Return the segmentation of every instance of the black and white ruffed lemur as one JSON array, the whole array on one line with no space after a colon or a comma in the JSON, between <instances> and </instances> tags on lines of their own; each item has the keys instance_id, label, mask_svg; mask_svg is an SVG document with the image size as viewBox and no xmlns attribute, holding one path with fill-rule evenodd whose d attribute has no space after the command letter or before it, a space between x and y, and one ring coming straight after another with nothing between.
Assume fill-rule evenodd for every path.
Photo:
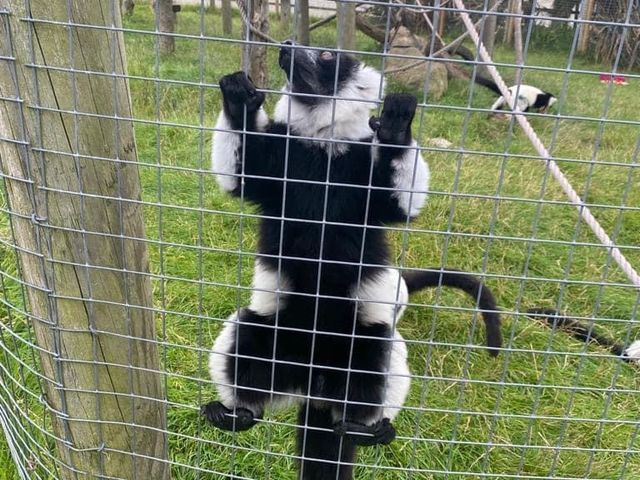
<instances>
[{"instance_id":1,"label":"black and white ruffed lemur","mask_svg":"<svg viewBox=\"0 0 640 480\"><path fill-rule=\"evenodd\" d=\"M383 225L406 220L419 214L427 197L429 170L412 138L411 125L417 105L415 97L404 94L386 95L380 117L368 119L383 87L381 73L346 54L298 47L286 41L280 49L279 64L289 78L271 122L262 107L265 96L242 71L221 78L223 105L213 138L212 161L220 188L258 205L262 214L250 305L231 315L214 344L208 366L220 398L203 406L201 411L213 425L226 430L243 431L253 426L266 409L286 405L292 400L299 402L298 452L302 479L351 479L357 445L387 444L396 436L392 422L405 401L410 385L406 343L395 327L413 290L441 285L463 289L476 300L483 311L489 353L496 356L501 346L500 319L492 293L473 276L460 272L434 270L401 272L390 265L390 255Z\"/></svg>"}]
</instances>

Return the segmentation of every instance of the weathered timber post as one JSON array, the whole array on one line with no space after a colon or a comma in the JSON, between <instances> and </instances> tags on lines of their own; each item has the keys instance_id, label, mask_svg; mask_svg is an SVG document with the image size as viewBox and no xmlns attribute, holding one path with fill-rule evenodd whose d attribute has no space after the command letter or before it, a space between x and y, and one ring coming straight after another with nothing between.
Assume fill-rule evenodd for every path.
<instances>
[{"instance_id":1,"label":"weathered timber post","mask_svg":"<svg viewBox=\"0 0 640 480\"><path fill-rule=\"evenodd\" d=\"M280 14L281 28L290 28L291 16L291 0L280 0Z\"/></svg>"},{"instance_id":2,"label":"weathered timber post","mask_svg":"<svg viewBox=\"0 0 640 480\"><path fill-rule=\"evenodd\" d=\"M587 23L580 23L578 28L579 28L578 44L577 46L578 52L583 53L587 51L589 41L589 37L591 29L591 24ZM595 0L584 0L581 5L580 19L588 21L592 20L593 13L595 4Z\"/></svg>"},{"instance_id":3,"label":"weathered timber post","mask_svg":"<svg viewBox=\"0 0 640 480\"><path fill-rule=\"evenodd\" d=\"M337 10L337 47L340 49L353 50L355 46L356 18L356 7L355 3L338 1L336 6Z\"/></svg>"},{"instance_id":4,"label":"weathered timber post","mask_svg":"<svg viewBox=\"0 0 640 480\"><path fill-rule=\"evenodd\" d=\"M247 72L258 87L268 87L268 81L267 54L267 46L251 43L244 46L243 51L242 66ZM257 31L268 35L269 29L269 0L250 0L246 3L247 9L247 17L251 23L251 27ZM253 32L249 25L244 25L244 31L245 37L252 41L259 42L265 42L263 37Z\"/></svg>"},{"instance_id":5,"label":"weathered timber post","mask_svg":"<svg viewBox=\"0 0 640 480\"><path fill-rule=\"evenodd\" d=\"M310 41L309 18L309 0L297 0L295 3L294 9L296 29L295 36L297 43L304 45L309 45Z\"/></svg>"},{"instance_id":6,"label":"weathered timber post","mask_svg":"<svg viewBox=\"0 0 640 480\"><path fill-rule=\"evenodd\" d=\"M148 255L145 242L139 177L128 84L126 78L126 65L119 2L54 0L31 2L28 11L23 0L0 0L0 163L34 332L42 369L44 396L57 442L60 476L64 479L105 478L146 478L164 480L169 478L166 439L166 407L155 337ZM93 25L101 28L72 27L64 23Z\"/></svg>"},{"instance_id":7,"label":"weathered timber post","mask_svg":"<svg viewBox=\"0 0 640 480\"><path fill-rule=\"evenodd\" d=\"M162 33L159 37L159 49L161 53L166 55L174 53L175 49L175 37L172 35L175 33L176 19L176 13L174 10L172 0L156 0L156 4L154 4L154 8L157 18L158 31Z\"/></svg>"},{"instance_id":8,"label":"weathered timber post","mask_svg":"<svg viewBox=\"0 0 640 480\"><path fill-rule=\"evenodd\" d=\"M221 7L222 19L223 33L226 35L232 35L232 13L231 0L221 0Z\"/></svg>"}]
</instances>

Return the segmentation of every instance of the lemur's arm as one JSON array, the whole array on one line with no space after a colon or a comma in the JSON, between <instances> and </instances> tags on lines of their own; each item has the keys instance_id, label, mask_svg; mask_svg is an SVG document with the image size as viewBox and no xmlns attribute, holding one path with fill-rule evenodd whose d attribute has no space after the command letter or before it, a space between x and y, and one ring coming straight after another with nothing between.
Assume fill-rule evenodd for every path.
<instances>
[{"instance_id":1,"label":"lemur's arm","mask_svg":"<svg viewBox=\"0 0 640 480\"><path fill-rule=\"evenodd\" d=\"M429 170L411 133L411 125L417 105L416 97L408 94L392 94L385 98L381 118L371 117L370 124L380 145L375 146L374 156L375 160L372 199L375 203L374 208L370 210L377 220L384 222L405 221L407 217L412 218L418 215L426 200L429 181Z\"/></svg>"},{"instance_id":2,"label":"lemur's arm","mask_svg":"<svg viewBox=\"0 0 640 480\"><path fill-rule=\"evenodd\" d=\"M212 160L212 170L216 174L219 186L227 192L238 196L242 195L249 200L262 204L269 198L280 198L276 189L281 188L281 181L277 180L283 176L283 163L275 144L279 139L259 134L268 130L269 119L262 107L265 97L264 93L257 90L249 77L243 71L224 76L219 82L223 98L223 108L217 120L213 137ZM275 177L273 180L254 177Z\"/></svg>"}]
</instances>

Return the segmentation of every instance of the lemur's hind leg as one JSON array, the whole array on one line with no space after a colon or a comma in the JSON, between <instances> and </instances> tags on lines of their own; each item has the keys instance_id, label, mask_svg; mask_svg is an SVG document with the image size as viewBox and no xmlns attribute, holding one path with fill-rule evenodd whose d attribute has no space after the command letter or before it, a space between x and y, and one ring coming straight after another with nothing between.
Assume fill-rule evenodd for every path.
<instances>
[{"instance_id":1,"label":"lemur's hind leg","mask_svg":"<svg viewBox=\"0 0 640 480\"><path fill-rule=\"evenodd\" d=\"M364 405L355 407L360 410L360 415L356 415L352 408L350 418L341 419L333 425L334 432L358 446L387 445L394 440L396 433L392 421L400 411L406 399L410 388L411 376L407 363L407 349L404 339L396 329L391 342L387 367L382 388L382 394L380 398L382 408L375 417L375 411ZM334 417L339 416L341 412L334 412ZM368 416L368 421L361 421ZM400 319L398 314L396 320Z\"/></svg>"},{"instance_id":2,"label":"lemur's hind leg","mask_svg":"<svg viewBox=\"0 0 640 480\"><path fill-rule=\"evenodd\" d=\"M269 393L274 365L272 360L273 348L273 327L270 316L262 316L248 309L241 309L230 317L215 341L209 361L209 370L219 395L219 401L213 401L201 407L201 412L214 426L226 430L240 431L249 429L261 418L265 408L273 399Z\"/></svg>"}]
</instances>

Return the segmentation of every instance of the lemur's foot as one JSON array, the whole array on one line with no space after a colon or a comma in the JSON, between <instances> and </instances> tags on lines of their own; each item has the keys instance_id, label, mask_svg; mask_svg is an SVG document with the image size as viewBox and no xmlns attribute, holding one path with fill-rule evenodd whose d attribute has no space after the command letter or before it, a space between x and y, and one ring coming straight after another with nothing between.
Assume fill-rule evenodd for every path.
<instances>
[{"instance_id":1,"label":"lemur's foot","mask_svg":"<svg viewBox=\"0 0 640 480\"><path fill-rule=\"evenodd\" d=\"M246 73L240 71L222 77L219 82L223 97L223 102L225 111L235 122L241 122L244 116L245 108L248 115L253 114L258 111L265 99L265 94L257 90L251 79Z\"/></svg>"},{"instance_id":2,"label":"lemur's foot","mask_svg":"<svg viewBox=\"0 0 640 480\"><path fill-rule=\"evenodd\" d=\"M218 428L225 430L238 432L247 430L258 422L250 410L243 408L228 409L221 403L217 401L213 401L201 406L200 413L206 417L208 421Z\"/></svg>"},{"instance_id":3,"label":"lemur's foot","mask_svg":"<svg viewBox=\"0 0 640 480\"><path fill-rule=\"evenodd\" d=\"M360 446L387 445L393 441L396 435L394 427L389 418L385 418L372 425L368 426L356 422L342 421L334 424L334 433L346 438L354 444Z\"/></svg>"},{"instance_id":4,"label":"lemur's foot","mask_svg":"<svg viewBox=\"0 0 640 480\"><path fill-rule=\"evenodd\" d=\"M401 145L409 145L411 142L411 124L416 112L417 104L416 96L409 94L391 94L385 97L381 117L371 117L369 121L370 128L377 133L379 141L384 144Z\"/></svg>"}]
</instances>

